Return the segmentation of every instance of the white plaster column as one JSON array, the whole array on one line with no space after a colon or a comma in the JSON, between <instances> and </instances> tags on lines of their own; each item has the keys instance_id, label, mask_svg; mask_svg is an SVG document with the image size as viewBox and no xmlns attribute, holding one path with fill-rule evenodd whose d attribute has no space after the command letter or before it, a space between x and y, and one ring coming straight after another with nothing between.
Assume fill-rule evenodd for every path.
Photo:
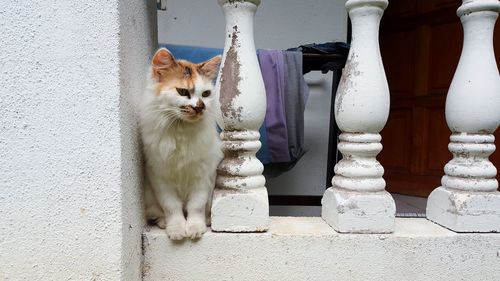
<instances>
[{"instance_id":1,"label":"white plaster column","mask_svg":"<svg viewBox=\"0 0 500 281\"><path fill-rule=\"evenodd\" d=\"M380 132L386 123L389 112L389 90L379 50L378 35L379 24L384 10L388 4L388 0L348 0L345 5L352 23L352 40L351 47L335 99L335 115L337 123L342 132L338 148L342 152L343 158L335 167L335 175L332 180L332 186L325 193L322 200L322 218L337 231L349 233L392 233L394 228L395 205L391 195L385 191L385 182L382 177L384 170L380 163L376 160L376 156L382 149Z\"/></svg>"},{"instance_id":2,"label":"white plaster column","mask_svg":"<svg viewBox=\"0 0 500 281\"><path fill-rule=\"evenodd\" d=\"M253 33L253 23L254 15L260 0L247 1L239 0L219 0L218 2L224 13L226 21L226 38L223 56L218 80L216 84L216 91L219 95L220 109L218 116L218 124L223 130L221 136L225 156L218 168L216 184L211 211L212 227L213 231L242 232L266 231L268 227L269 211L268 197L263 173L263 164L254 156L261 145L258 131L265 117L266 105L265 89L255 49Z\"/></svg>"},{"instance_id":3,"label":"white plaster column","mask_svg":"<svg viewBox=\"0 0 500 281\"><path fill-rule=\"evenodd\" d=\"M493 44L493 34L494 26L500 10L500 3L496 0L464 0L457 13L461 20L464 32L464 40L462 52L458 66L448 92L446 103L446 120L452 133L448 147L454 157L444 167L445 174L441 181L442 186L434 190L428 198L427 209L427 218L456 232L500 232L500 194L497 190L496 168L488 159L495 149L493 132L497 129L500 121L500 78L494 55Z\"/></svg>"}]
</instances>

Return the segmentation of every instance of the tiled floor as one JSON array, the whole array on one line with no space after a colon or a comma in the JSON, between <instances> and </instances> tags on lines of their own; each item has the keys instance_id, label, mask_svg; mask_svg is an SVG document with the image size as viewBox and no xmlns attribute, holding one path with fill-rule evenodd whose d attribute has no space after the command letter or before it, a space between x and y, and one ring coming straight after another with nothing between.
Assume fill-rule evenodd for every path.
<instances>
[{"instance_id":1,"label":"tiled floor","mask_svg":"<svg viewBox=\"0 0 500 281\"><path fill-rule=\"evenodd\" d=\"M427 200L426 198L417 197L398 194L393 193L392 195L395 201L396 205L396 217L425 217L426 204ZM270 206L270 214L273 216L321 216L321 206Z\"/></svg>"},{"instance_id":2,"label":"tiled floor","mask_svg":"<svg viewBox=\"0 0 500 281\"><path fill-rule=\"evenodd\" d=\"M394 199L396 204L396 217L425 217L426 206L427 200L426 198L411 196L404 195L392 193Z\"/></svg>"}]
</instances>

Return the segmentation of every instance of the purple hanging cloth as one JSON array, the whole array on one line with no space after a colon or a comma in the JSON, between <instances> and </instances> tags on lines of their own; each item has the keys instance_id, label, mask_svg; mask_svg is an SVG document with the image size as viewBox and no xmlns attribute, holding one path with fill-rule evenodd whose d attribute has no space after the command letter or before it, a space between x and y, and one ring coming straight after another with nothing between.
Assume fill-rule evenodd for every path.
<instances>
[{"instance_id":1,"label":"purple hanging cloth","mask_svg":"<svg viewBox=\"0 0 500 281\"><path fill-rule=\"evenodd\" d=\"M273 163L284 162L288 162L291 160L288 147L288 134L286 121L284 91L285 87L284 68L284 56L282 51L278 50L258 50L258 57L266 91L267 103L267 108L265 120L268 148Z\"/></svg>"}]
</instances>

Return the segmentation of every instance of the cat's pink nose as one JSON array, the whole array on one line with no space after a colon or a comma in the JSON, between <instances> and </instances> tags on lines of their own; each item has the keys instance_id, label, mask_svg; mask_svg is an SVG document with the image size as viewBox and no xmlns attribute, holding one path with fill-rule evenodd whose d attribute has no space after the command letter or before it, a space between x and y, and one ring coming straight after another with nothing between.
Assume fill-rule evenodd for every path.
<instances>
[{"instance_id":1,"label":"cat's pink nose","mask_svg":"<svg viewBox=\"0 0 500 281\"><path fill-rule=\"evenodd\" d=\"M194 107L193 108L196 113L201 113L203 111L204 107L198 106Z\"/></svg>"},{"instance_id":2,"label":"cat's pink nose","mask_svg":"<svg viewBox=\"0 0 500 281\"><path fill-rule=\"evenodd\" d=\"M199 100L196 105L197 106L192 107L193 109L197 114L202 112L205 108L205 104L200 100Z\"/></svg>"}]
</instances>

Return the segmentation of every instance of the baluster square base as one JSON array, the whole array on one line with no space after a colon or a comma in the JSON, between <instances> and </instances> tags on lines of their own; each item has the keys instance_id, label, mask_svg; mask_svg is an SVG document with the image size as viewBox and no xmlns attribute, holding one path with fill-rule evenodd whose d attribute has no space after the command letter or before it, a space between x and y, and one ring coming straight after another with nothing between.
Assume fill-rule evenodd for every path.
<instances>
[{"instance_id":1,"label":"baluster square base","mask_svg":"<svg viewBox=\"0 0 500 281\"><path fill-rule=\"evenodd\" d=\"M443 187L439 187L432 192L428 198L426 214L428 219L436 223L456 232L500 232L500 192L477 192L454 190L448 189Z\"/></svg>"},{"instance_id":2,"label":"baluster square base","mask_svg":"<svg viewBox=\"0 0 500 281\"><path fill-rule=\"evenodd\" d=\"M394 231L395 211L395 204L391 195L387 191L373 192L359 192L351 191L330 187L325 193L322 199L322 218L333 228L337 231L343 233L391 233Z\"/></svg>"},{"instance_id":3,"label":"baluster square base","mask_svg":"<svg viewBox=\"0 0 500 281\"><path fill-rule=\"evenodd\" d=\"M260 188L244 189L215 188L214 192L211 211L211 227L213 231L222 232L263 232L269 229L269 209L268 194L265 187Z\"/></svg>"}]
</instances>

